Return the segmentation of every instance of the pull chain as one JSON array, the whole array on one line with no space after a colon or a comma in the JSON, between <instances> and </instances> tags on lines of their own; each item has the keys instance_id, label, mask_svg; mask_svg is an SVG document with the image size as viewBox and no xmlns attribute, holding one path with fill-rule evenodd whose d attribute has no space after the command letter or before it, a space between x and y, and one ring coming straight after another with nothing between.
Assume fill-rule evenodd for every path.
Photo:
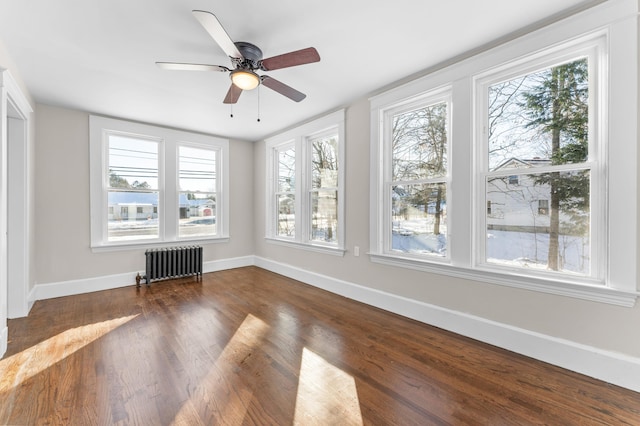
<instances>
[{"instance_id":1,"label":"pull chain","mask_svg":"<svg viewBox=\"0 0 640 426\"><path fill-rule=\"evenodd\" d=\"M258 122L262 121L260 119L260 86L258 86L258 94L257 92L258 100L258 115L257 122Z\"/></svg>"},{"instance_id":2,"label":"pull chain","mask_svg":"<svg viewBox=\"0 0 640 426\"><path fill-rule=\"evenodd\" d=\"M234 117L233 112L233 105L232 103L228 104L230 105L230 117L232 118Z\"/></svg>"}]
</instances>

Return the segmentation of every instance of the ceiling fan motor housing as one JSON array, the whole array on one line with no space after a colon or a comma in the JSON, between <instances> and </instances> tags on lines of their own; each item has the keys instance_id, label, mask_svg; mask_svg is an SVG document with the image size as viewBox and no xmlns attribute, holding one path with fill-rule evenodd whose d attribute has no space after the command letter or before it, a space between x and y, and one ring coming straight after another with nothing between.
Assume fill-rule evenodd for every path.
<instances>
[{"instance_id":1,"label":"ceiling fan motor housing","mask_svg":"<svg viewBox=\"0 0 640 426\"><path fill-rule=\"evenodd\" d=\"M256 69L260 68L260 62L263 58L263 54L260 48L259 48L253 44L246 42L236 42L234 43L242 55L244 59L238 57L236 65L241 68ZM236 61L236 58L232 58L232 60Z\"/></svg>"}]
</instances>

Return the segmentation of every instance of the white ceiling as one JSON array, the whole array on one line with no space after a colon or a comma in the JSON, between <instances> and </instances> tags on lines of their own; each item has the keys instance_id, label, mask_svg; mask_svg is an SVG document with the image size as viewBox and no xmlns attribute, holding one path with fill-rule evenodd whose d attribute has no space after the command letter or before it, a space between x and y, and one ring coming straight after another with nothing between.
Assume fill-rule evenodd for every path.
<instances>
[{"instance_id":1,"label":"white ceiling","mask_svg":"<svg viewBox=\"0 0 640 426\"><path fill-rule=\"evenodd\" d=\"M112 116L239 139L257 140L308 119L349 104L360 98L431 67L542 21L594 3L590 0L544 0L528 1L506 0L396 0L392 1L364 0L280 1L252 0L216 1L192 0L111 0L107 1L61 0L7 1L0 1L0 41L5 45L35 101ZM265 73L307 94L307 98L298 104L267 88L243 93L230 118L230 106L221 104L230 84L227 73L168 71L156 68L155 61L203 63L231 66L229 59L191 14L192 9L208 10L216 15L234 41L249 41L259 46L268 57L312 46L320 52L321 62ZM258 112L258 91L261 122L257 122Z\"/></svg>"}]
</instances>

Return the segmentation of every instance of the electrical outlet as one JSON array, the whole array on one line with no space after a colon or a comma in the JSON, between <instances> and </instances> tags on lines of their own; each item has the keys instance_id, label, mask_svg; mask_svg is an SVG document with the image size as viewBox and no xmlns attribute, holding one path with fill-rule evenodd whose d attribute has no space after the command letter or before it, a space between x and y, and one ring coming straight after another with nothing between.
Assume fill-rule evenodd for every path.
<instances>
[{"instance_id":1,"label":"electrical outlet","mask_svg":"<svg viewBox=\"0 0 640 426\"><path fill-rule=\"evenodd\" d=\"M358 257L359 255L359 246L354 246L354 251L353 249L354 256Z\"/></svg>"}]
</instances>

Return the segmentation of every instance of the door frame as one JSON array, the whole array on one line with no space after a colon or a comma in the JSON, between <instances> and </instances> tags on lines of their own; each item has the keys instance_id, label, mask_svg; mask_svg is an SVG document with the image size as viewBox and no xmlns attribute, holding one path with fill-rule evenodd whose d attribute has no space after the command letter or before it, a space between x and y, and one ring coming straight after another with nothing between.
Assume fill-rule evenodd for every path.
<instances>
[{"instance_id":1,"label":"door frame","mask_svg":"<svg viewBox=\"0 0 640 426\"><path fill-rule=\"evenodd\" d=\"M29 133L31 116L33 109L9 71L0 68L0 357L6 350L8 337L7 318L26 316L33 302L29 302L30 270L30 229L31 214L29 201L31 192L29 185Z\"/></svg>"}]
</instances>

